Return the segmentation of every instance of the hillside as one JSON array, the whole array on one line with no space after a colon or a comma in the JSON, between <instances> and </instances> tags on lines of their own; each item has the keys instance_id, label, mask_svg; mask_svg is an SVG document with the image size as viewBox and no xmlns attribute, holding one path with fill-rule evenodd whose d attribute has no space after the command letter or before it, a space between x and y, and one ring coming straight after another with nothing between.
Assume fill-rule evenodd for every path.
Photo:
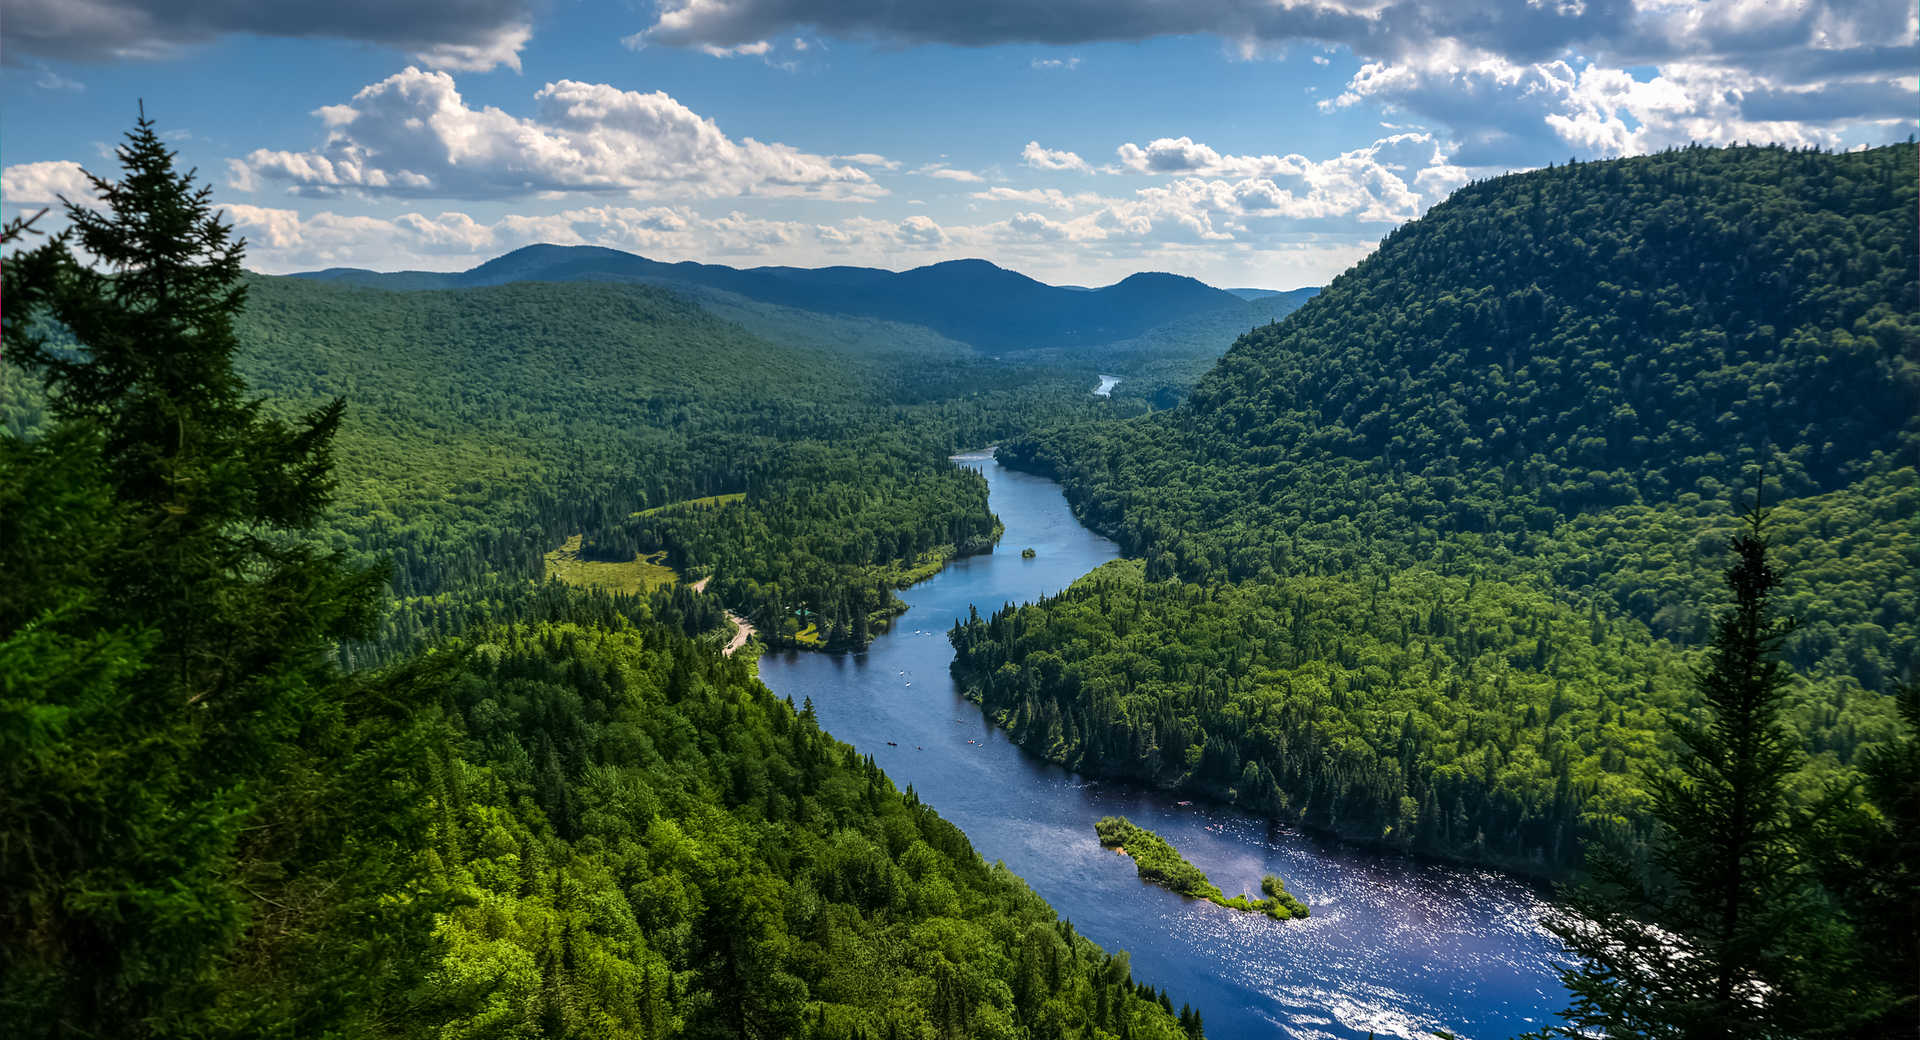
<instances>
[{"instance_id":1,"label":"hillside","mask_svg":"<svg viewBox=\"0 0 1920 1040\"><path fill-rule=\"evenodd\" d=\"M675 568L713 575L712 592L750 618L769 641L793 640L817 616L821 637L858 645L895 609L891 589L936 556L983 547L995 527L979 477L945 461L950 452L991 441L1042 410L1079 405L1082 377L1070 372L1004 364L925 336L839 350L837 330L806 327L788 343L761 337L673 292L650 286L589 283L520 283L472 289L397 293L287 279L255 279L239 327L242 369L257 386L301 408L340 395L351 402L341 434L340 502L334 523L350 546L392 555L400 601L541 576L545 555L573 534L585 534L588 553L611 561L664 550ZM745 494L741 505L710 517L634 517L650 507L731 492ZM413 620L402 610L392 624L423 634L459 629L458 620ZM769 335L783 328L778 315L761 315ZM437 618L449 608L420 604Z\"/></svg>"},{"instance_id":2,"label":"hillside","mask_svg":"<svg viewBox=\"0 0 1920 1040\"><path fill-rule=\"evenodd\" d=\"M1890 683L1920 663L1914 465L1920 437L1920 309L1916 309L1915 149L1910 145L1836 155L1775 149L1698 149L1536 171L1472 185L1404 228L1285 321L1244 335L1178 410L1128 422L1074 423L1006 445L1002 459L1061 477L1079 513L1146 562L1131 584L1111 577L957 638L960 674L1036 750L1063 761L1217 794L1409 847L1553 865L1578 862L1560 831L1590 834L1611 819L1633 819L1642 794L1626 782L1641 761L1664 755L1649 719L1685 697L1685 666L1722 594L1716 585L1727 530L1764 475L1798 629L1787 644L1812 784L1891 731ZM1293 633L1275 644L1266 623Z\"/></svg>"},{"instance_id":3,"label":"hillside","mask_svg":"<svg viewBox=\"0 0 1920 1040\"><path fill-rule=\"evenodd\" d=\"M604 247L537 245L525 247L460 273L397 272L389 275L354 269L329 269L295 277L400 290L488 286L527 281L591 281L636 282L719 291L776 306L917 325L984 350L1001 351L1046 347L1085 347L1127 339L1178 321L1232 316L1245 328L1257 323L1247 299L1179 275L1141 273L1104 288L1084 289L1048 285L982 260L954 260L901 272L853 267L806 269L787 267L736 268L691 262L665 263Z\"/></svg>"},{"instance_id":4,"label":"hillside","mask_svg":"<svg viewBox=\"0 0 1920 1040\"><path fill-rule=\"evenodd\" d=\"M226 227L143 118L119 154L129 173L100 215L69 208L87 251L121 259L110 272L76 263L64 236L9 258L5 271L8 416L0 441L0 962L0 1021L21 1036L688 1037L1112 1036L1199 1040L1199 1021L1074 930L1022 881L976 854L965 835L756 678L752 657L719 654L684 587L673 597L616 595L513 572L523 552L599 515L605 527L704 508L756 519L760 536L787 543L793 522L814 538L766 580L879 590L900 553L992 527L981 479L938 454L1031 400L992 397L993 381L922 358L931 385L965 386L966 408L890 404L892 378L819 353L779 349L656 288L549 284L410 294L245 276ZM397 592L434 580L439 593L402 600L402 621L457 600L466 623L433 616L430 650L387 640L388 667L345 668L373 639L390 578ZM861 531L872 544L824 557L820 530ZM751 532L714 540L729 563L762 547ZM336 448L348 465L344 514L330 513ZM734 478L744 489L690 503L669 498ZM784 480L814 491L801 512L779 505ZM342 393L364 403L347 426Z\"/></svg>"},{"instance_id":5,"label":"hillside","mask_svg":"<svg viewBox=\"0 0 1920 1040\"><path fill-rule=\"evenodd\" d=\"M1084 370L995 362L962 345L874 320L796 312L735 298L708 304L755 327L755 332L678 293L647 285L522 283L471 289L395 292L302 279L250 277L247 307L235 318L240 372L290 414L345 398L329 536L343 549L391 559L396 608L380 641L348 649L358 664L389 659L424 641L462 631L543 577L548 553L580 534L592 559L615 563L663 551L675 569L712 576L711 593L753 620L768 642L808 640L855 646L881 627L898 602L891 589L937 559L984 546L995 528L980 478L945 461L951 452L988 443L1057 408L1087 408ZM36 385L10 369L0 406L7 427L26 434L45 423ZM643 509L719 494L744 494L741 504L720 514L636 518ZM680 603L690 625L718 616L713 604Z\"/></svg>"}]
</instances>

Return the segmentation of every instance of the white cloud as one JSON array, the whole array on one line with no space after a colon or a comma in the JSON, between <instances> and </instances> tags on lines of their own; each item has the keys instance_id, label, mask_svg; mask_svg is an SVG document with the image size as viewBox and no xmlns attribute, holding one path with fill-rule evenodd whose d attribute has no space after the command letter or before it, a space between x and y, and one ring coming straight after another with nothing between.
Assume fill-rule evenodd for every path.
<instances>
[{"instance_id":1,"label":"white cloud","mask_svg":"<svg viewBox=\"0 0 1920 1040\"><path fill-rule=\"evenodd\" d=\"M1123 143L1116 151L1122 165L1138 173L1227 172L1221 168L1221 156L1211 148L1183 136L1179 138L1163 138L1152 141L1144 148L1132 143ZM1239 170L1246 173L1258 172L1263 167L1259 160L1253 160L1254 165ZM1279 163L1278 159L1266 157L1272 163Z\"/></svg>"},{"instance_id":2,"label":"white cloud","mask_svg":"<svg viewBox=\"0 0 1920 1040\"><path fill-rule=\"evenodd\" d=\"M771 51L771 45L766 39L732 46L701 45L698 49L707 55L720 58L728 58L742 56L765 56Z\"/></svg>"},{"instance_id":3,"label":"white cloud","mask_svg":"<svg viewBox=\"0 0 1920 1040\"><path fill-rule=\"evenodd\" d=\"M255 150L231 183L238 188L262 179L283 182L302 194L330 194L349 190L371 195L455 198L523 197L543 192L630 193L639 196L719 197L749 195L778 195L860 200L886 194L864 170L784 145L730 136L663 92L643 93L569 80L548 83L535 94L537 118L519 118L492 106L469 108L449 75L411 68L360 90L348 104L322 107L314 112L330 130L324 145L313 152Z\"/></svg>"},{"instance_id":4,"label":"white cloud","mask_svg":"<svg viewBox=\"0 0 1920 1040\"><path fill-rule=\"evenodd\" d=\"M1022 160L1027 166L1037 169L1049 171L1065 171L1090 172L1090 167L1082 157L1072 151L1048 149L1043 147L1036 141L1029 141L1022 152Z\"/></svg>"},{"instance_id":5,"label":"white cloud","mask_svg":"<svg viewBox=\"0 0 1920 1040\"><path fill-rule=\"evenodd\" d=\"M1572 152L1587 158L1634 154L1692 142L1724 144L1745 141L1837 147L1846 128L1863 120L1884 120L1890 126L1920 108L1911 78L1863 79L1848 89L1785 86L1748 71L1712 64L1674 60L1643 76L1594 62L1549 61L1518 63L1488 52L1441 46L1414 60L1366 63L1353 75L1342 94L1319 103L1323 111L1372 102L1451 125L1459 145L1456 160L1472 165L1525 167Z\"/></svg>"},{"instance_id":6,"label":"white cloud","mask_svg":"<svg viewBox=\"0 0 1920 1040\"><path fill-rule=\"evenodd\" d=\"M900 44L1043 44L1057 47L1207 33L1225 42L1231 56L1281 55L1300 44L1346 49L1365 63L1334 104L1371 103L1415 112L1446 128L1466 161L1524 168L1580 151L1596 156L1628 153L1680 142L1749 140L1833 146L1902 137L1919 125L1920 12L1910 0L1398 0L1249 1L1245 0L1067 0L1039 5L1026 0L980 0L966 5L831 2L827 0L661 0L645 37L673 46L732 45L789 27ZM1073 59L1038 58L1035 68L1070 68ZM1317 66L1332 63L1324 53L1310 56Z\"/></svg>"},{"instance_id":7,"label":"white cloud","mask_svg":"<svg viewBox=\"0 0 1920 1040\"><path fill-rule=\"evenodd\" d=\"M532 38L531 23L523 22L501 27L488 38L469 43L453 42L435 44L417 52L418 59L430 67L469 72L485 72L503 64L517 72L522 69L519 53Z\"/></svg>"},{"instance_id":8,"label":"white cloud","mask_svg":"<svg viewBox=\"0 0 1920 1040\"><path fill-rule=\"evenodd\" d=\"M985 201L1022 203L1028 205L1042 205L1061 210L1074 210L1107 203L1112 201L1092 192L1068 194L1056 189L1019 189L1003 186L995 186L972 194L972 198Z\"/></svg>"},{"instance_id":9,"label":"white cloud","mask_svg":"<svg viewBox=\"0 0 1920 1040\"><path fill-rule=\"evenodd\" d=\"M45 90L80 92L85 91L85 84L77 80L62 75L43 65L39 65L39 72L34 81L36 87Z\"/></svg>"},{"instance_id":10,"label":"white cloud","mask_svg":"<svg viewBox=\"0 0 1920 1040\"><path fill-rule=\"evenodd\" d=\"M546 214L505 216L484 223L463 212L409 213L390 218L322 212L304 215L295 210L242 204L225 206L229 217L248 240L249 265L265 270L286 271L328 266L418 266L434 269L460 268L531 243L588 244L682 256L697 250L746 254L754 241L780 241L785 235L779 222L757 221L737 213L708 222L686 207L586 207Z\"/></svg>"},{"instance_id":11,"label":"white cloud","mask_svg":"<svg viewBox=\"0 0 1920 1040\"><path fill-rule=\"evenodd\" d=\"M828 157L834 161L850 163L860 166L874 167L890 171L897 171L902 167L902 163L874 153L853 153L855 154L839 155Z\"/></svg>"},{"instance_id":12,"label":"white cloud","mask_svg":"<svg viewBox=\"0 0 1920 1040\"><path fill-rule=\"evenodd\" d=\"M1156 139L1143 146L1127 142L1115 150L1121 166L1135 173L1153 175L1184 175L1187 187L1204 182L1216 198L1223 190L1242 200L1241 207L1284 213L1294 217L1322 219L1345 215L1368 223L1407 221L1444 196L1429 191L1447 183L1465 183L1464 176L1425 174L1425 170L1456 170L1433 135L1422 132L1402 132L1320 162L1301 155L1229 155L1188 137ZM1410 189L1409 182L1427 187Z\"/></svg>"},{"instance_id":13,"label":"white cloud","mask_svg":"<svg viewBox=\"0 0 1920 1040\"><path fill-rule=\"evenodd\" d=\"M938 179L967 183L979 183L985 180L980 174L966 170L953 168L943 163L935 163L922 166L911 172Z\"/></svg>"},{"instance_id":14,"label":"white cloud","mask_svg":"<svg viewBox=\"0 0 1920 1040\"><path fill-rule=\"evenodd\" d=\"M11 165L0 171L0 198L6 205L31 207L58 206L62 197L83 205L98 205L93 190L79 163L70 161L46 161Z\"/></svg>"},{"instance_id":15,"label":"white cloud","mask_svg":"<svg viewBox=\"0 0 1920 1040\"><path fill-rule=\"evenodd\" d=\"M389 218L323 212L304 215L295 210L241 204L226 207L229 217L248 240L248 266L278 272L338 266L459 270L526 244L596 245L622 249L665 260L815 262L824 253L868 264L919 264L947 258L953 250L991 243L993 232L978 227L947 228L929 216L915 214L896 221L853 216L834 224L769 219L737 211L706 218L688 206L621 207L603 206L575 208L550 214L507 215L486 223L461 212L411 213Z\"/></svg>"},{"instance_id":16,"label":"white cloud","mask_svg":"<svg viewBox=\"0 0 1920 1040\"><path fill-rule=\"evenodd\" d=\"M896 233L901 242L923 245L941 245L946 243L947 239L946 233L937 222L923 215L911 215L897 224Z\"/></svg>"},{"instance_id":17,"label":"white cloud","mask_svg":"<svg viewBox=\"0 0 1920 1040\"><path fill-rule=\"evenodd\" d=\"M1413 219L1476 173L1450 163L1429 133L1400 133L1319 162L1302 156L1232 156L1187 138L1163 139L1144 147L1128 145L1118 149L1124 163L1135 172L1176 174L1170 179L1141 187L1125 198L998 186L972 194L979 201L1045 207L1062 216L1029 210L970 232L1001 243L1039 240L1152 250L1208 244L1261 251L1305 240L1337 241L1342 249L1369 249L1383 228Z\"/></svg>"},{"instance_id":18,"label":"white cloud","mask_svg":"<svg viewBox=\"0 0 1920 1040\"><path fill-rule=\"evenodd\" d=\"M1037 70L1061 70L1070 71L1076 69L1082 61L1078 56L1063 58L1035 58L1031 63L1031 67Z\"/></svg>"}]
</instances>

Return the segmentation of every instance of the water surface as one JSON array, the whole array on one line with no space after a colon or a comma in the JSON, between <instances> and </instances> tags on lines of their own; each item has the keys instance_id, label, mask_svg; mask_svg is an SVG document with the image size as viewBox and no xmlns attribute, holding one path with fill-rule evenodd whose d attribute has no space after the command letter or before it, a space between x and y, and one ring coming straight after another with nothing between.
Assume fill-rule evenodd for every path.
<instances>
[{"instance_id":1,"label":"water surface","mask_svg":"<svg viewBox=\"0 0 1920 1040\"><path fill-rule=\"evenodd\" d=\"M946 631L974 605L982 614L1051 593L1118 555L1116 546L1079 525L1053 482L1004 469L984 454L960 457L984 473L1006 532L995 554L961 559L902 595L912 607L863 654L786 653L763 656L760 675L777 694L811 699L826 730L872 755L891 777L962 828L987 860L1002 860L1084 933L1110 950L1128 950L1136 976L1197 1007L1213 1040L1266 1036L1310 1038L1425 1037L1442 1028L1464 1038L1508 1037L1551 1020L1566 998L1548 964L1558 948L1535 924L1541 904L1535 891L1499 874L1406 861L1317 839L1227 809L1191 805L1120 782L1094 782L1027 756L955 690ZM1167 837L1229 894L1257 891L1262 873L1275 872L1313 911L1311 919L1282 923L1179 896L1138 880L1131 860L1099 847L1092 823L1107 814L1122 814Z\"/></svg>"},{"instance_id":2,"label":"water surface","mask_svg":"<svg viewBox=\"0 0 1920 1040\"><path fill-rule=\"evenodd\" d=\"M1110 397L1112 389L1121 381L1120 377L1105 375L1099 375L1099 384L1092 392L1094 396Z\"/></svg>"}]
</instances>

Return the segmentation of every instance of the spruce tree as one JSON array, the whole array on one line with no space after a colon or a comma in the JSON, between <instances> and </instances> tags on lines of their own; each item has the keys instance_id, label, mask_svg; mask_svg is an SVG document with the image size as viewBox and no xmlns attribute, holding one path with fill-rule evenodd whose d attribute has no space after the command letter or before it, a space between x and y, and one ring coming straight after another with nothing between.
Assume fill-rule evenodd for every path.
<instances>
[{"instance_id":1,"label":"spruce tree","mask_svg":"<svg viewBox=\"0 0 1920 1040\"><path fill-rule=\"evenodd\" d=\"M144 113L119 150L120 178L91 177L102 208L66 204L67 230L5 264L5 357L44 377L55 427L36 440L0 436L0 668L0 1019L13 1036L247 1035L267 1022L311 1036L327 1030L354 1000L377 1014L371 989L418 917L415 907L354 936L332 928L411 875L411 859L388 839L357 848L359 829L406 824L402 763L417 735L391 692L342 679L329 659L335 640L369 634L382 576L317 549L305 534L326 502L339 401L291 423L269 413L234 372L234 316L245 301L241 246L190 171L182 174ZM296 898L306 878L323 872L328 901ZM336 995L326 987L344 976L359 976Z\"/></svg>"},{"instance_id":2,"label":"spruce tree","mask_svg":"<svg viewBox=\"0 0 1920 1040\"><path fill-rule=\"evenodd\" d=\"M1804 970L1803 879L1794 844L1796 819L1787 783L1801 752L1783 722L1788 676L1778 654L1788 629L1773 605L1779 579L1769 563L1765 513L1756 507L1731 545L1734 562L1724 574L1734 605L1715 623L1713 643L1693 679L1705 721L1683 716L1671 720L1681 751L1675 771L1650 774L1651 812L1659 824L1653 879L1640 877L1625 857L1603 847L1588 850L1592 879L1549 926L1581 962L1561 972L1573 998L1567 1025L1541 1035L1694 1038L1792 1035L1806 1008L1797 1005L1793 983Z\"/></svg>"}]
</instances>

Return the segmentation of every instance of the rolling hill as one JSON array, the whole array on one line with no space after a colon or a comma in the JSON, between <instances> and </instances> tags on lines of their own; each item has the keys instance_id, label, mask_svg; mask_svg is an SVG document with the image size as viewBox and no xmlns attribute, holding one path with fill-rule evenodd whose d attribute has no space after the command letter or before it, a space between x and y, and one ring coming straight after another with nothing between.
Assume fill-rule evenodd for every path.
<instances>
[{"instance_id":1,"label":"rolling hill","mask_svg":"<svg viewBox=\"0 0 1920 1040\"><path fill-rule=\"evenodd\" d=\"M782 307L920 325L939 334L989 351L1094 346L1129 339L1188 320L1237 322L1243 330L1259 322L1270 311L1244 295L1250 290L1224 291L1184 276L1141 272L1110 286L1089 289L1049 285L980 259L952 260L902 272L843 266L809 269L786 267L737 268L692 262L666 263L604 247L532 245L458 273L405 272L383 273L343 268L305 273L296 277L399 290L466 288L530 281L642 282L683 289L715 290Z\"/></svg>"},{"instance_id":2,"label":"rolling hill","mask_svg":"<svg viewBox=\"0 0 1920 1040\"><path fill-rule=\"evenodd\" d=\"M1914 145L1839 154L1771 148L1698 149L1540 170L1470 185L1405 227L1288 318L1244 335L1177 409L1130 421L1077 421L1003 446L1001 459L1061 478L1078 513L1143 560L1109 566L1053 600L1003 612L956 631L957 674L1026 747L1077 769L1191 789L1389 846L1559 870L1580 862L1580 837L1641 832L1644 772L1674 754L1662 719L1690 704L1689 668L1726 596L1719 580L1734 519L1764 486L1794 631L1784 644L1809 793L1897 730L1890 689L1920 665L1920 477L1920 293L1916 292Z\"/></svg>"}]
</instances>

